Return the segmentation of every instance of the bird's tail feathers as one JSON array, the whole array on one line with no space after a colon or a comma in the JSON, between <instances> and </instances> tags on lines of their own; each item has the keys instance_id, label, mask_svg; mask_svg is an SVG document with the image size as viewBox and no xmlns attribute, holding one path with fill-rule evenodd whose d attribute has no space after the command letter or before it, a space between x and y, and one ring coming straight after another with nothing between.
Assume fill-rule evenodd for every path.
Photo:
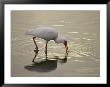
<instances>
[{"instance_id":1,"label":"bird's tail feathers","mask_svg":"<svg viewBox=\"0 0 110 87\"><path fill-rule=\"evenodd\" d=\"M25 35L32 35L32 32L31 31L27 31L26 33L25 31Z\"/></svg>"}]
</instances>

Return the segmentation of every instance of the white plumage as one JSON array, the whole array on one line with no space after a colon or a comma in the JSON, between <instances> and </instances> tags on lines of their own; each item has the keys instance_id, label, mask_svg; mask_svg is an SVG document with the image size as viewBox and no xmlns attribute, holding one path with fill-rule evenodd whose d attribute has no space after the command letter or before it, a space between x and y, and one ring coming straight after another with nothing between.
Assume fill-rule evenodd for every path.
<instances>
[{"instance_id":1,"label":"white plumage","mask_svg":"<svg viewBox=\"0 0 110 87\"><path fill-rule=\"evenodd\" d=\"M37 53L38 53L38 48L36 43L35 40L36 37L46 40L45 53L47 57L47 45L48 41L53 40L56 42L54 43L63 43L64 44L66 49L66 54L68 49L67 43L67 39L64 37L62 37L58 36L58 32L53 28L49 27L39 27L33 30L29 31L28 32L27 30L26 35L32 35L33 36L33 40L36 47L34 51Z\"/></svg>"},{"instance_id":2,"label":"white plumage","mask_svg":"<svg viewBox=\"0 0 110 87\"><path fill-rule=\"evenodd\" d=\"M58 36L58 32L53 28L49 27L39 27L31 31L26 32L27 35L31 35L36 37L41 38L47 41L51 40L55 40Z\"/></svg>"}]
</instances>

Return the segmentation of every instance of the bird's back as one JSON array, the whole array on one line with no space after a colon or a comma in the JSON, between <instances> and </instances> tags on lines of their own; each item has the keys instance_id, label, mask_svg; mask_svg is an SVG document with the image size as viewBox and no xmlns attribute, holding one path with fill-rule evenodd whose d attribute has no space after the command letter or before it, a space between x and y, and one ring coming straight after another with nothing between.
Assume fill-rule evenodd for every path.
<instances>
[{"instance_id":1,"label":"bird's back","mask_svg":"<svg viewBox=\"0 0 110 87\"><path fill-rule=\"evenodd\" d=\"M28 35L32 35L37 37L40 38L44 39L50 41L48 40L53 40L57 38L58 37L58 33L54 28L48 27L39 27L27 33Z\"/></svg>"}]
</instances>

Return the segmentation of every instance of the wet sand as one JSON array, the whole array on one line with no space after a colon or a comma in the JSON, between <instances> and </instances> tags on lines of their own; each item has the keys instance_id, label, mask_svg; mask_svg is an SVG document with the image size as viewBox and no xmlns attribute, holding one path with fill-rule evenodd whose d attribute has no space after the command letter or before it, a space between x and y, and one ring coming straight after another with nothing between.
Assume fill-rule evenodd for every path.
<instances>
[{"instance_id":1,"label":"wet sand","mask_svg":"<svg viewBox=\"0 0 110 87\"><path fill-rule=\"evenodd\" d=\"M98 11L12 11L11 14L11 76L14 77L99 77L100 75L100 12ZM33 42L32 40L32 36L28 36L24 33L29 30L36 29L34 28L42 26L46 26L55 28L59 33L60 36L64 36L68 38L68 42L69 52L67 58L67 60L63 58L65 58L65 50L63 45L61 44L57 44L53 41L50 41L48 45L48 59L49 60L45 61L45 55L44 51L45 45L45 41L41 39L37 38L36 41L40 50L38 55L36 59L36 62L40 62L33 65L32 60L34 56L34 51L33 51L35 47Z\"/></svg>"}]
</instances>

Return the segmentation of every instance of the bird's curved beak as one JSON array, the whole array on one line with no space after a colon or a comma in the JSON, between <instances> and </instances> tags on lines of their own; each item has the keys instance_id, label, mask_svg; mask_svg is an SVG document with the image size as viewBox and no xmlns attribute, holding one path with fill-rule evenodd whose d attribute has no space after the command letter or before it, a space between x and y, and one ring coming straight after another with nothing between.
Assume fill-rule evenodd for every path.
<instances>
[{"instance_id":1,"label":"bird's curved beak","mask_svg":"<svg viewBox=\"0 0 110 87\"><path fill-rule=\"evenodd\" d=\"M67 41L64 41L65 48L66 50L66 54L68 51Z\"/></svg>"}]
</instances>

